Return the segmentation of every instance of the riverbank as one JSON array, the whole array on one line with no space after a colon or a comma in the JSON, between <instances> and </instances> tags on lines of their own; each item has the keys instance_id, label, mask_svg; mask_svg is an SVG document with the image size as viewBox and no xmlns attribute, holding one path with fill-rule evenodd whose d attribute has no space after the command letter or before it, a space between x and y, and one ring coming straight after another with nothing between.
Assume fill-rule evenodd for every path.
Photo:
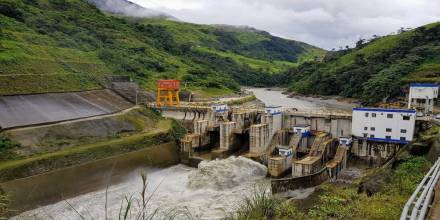
<instances>
[{"instance_id":1,"label":"riverbank","mask_svg":"<svg viewBox=\"0 0 440 220\"><path fill-rule=\"evenodd\" d=\"M256 97L259 100L267 105L271 105L280 106L284 108L291 108L296 109L302 111L340 111L347 112L353 110L351 109L360 105L353 101L352 101L338 97L320 97L322 98L294 95L296 96L290 96L286 94L285 89L279 88L244 88L248 91L252 92Z\"/></svg>"},{"instance_id":2,"label":"riverbank","mask_svg":"<svg viewBox=\"0 0 440 220\"><path fill-rule=\"evenodd\" d=\"M103 189L109 186L119 184L132 175L141 175L136 170L146 167L167 167L179 163L179 149L175 141L163 144L157 145L126 153L64 168L28 177L0 183L1 188L8 194L10 201L10 209L20 212L68 199L83 194Z\"/></svg>"},{"instance_id":3,"label":"riverbank","mask_svg":"<svg viewBox=\"0 0 440 220\"><path fill-rule=\"evenodd\" d=\"M143 111L145 120L141 119L140 115L136 113L137 118L133 119L129 114L108 118L95 120L93 122L87 121L81 121L79 125L65 124L57 125L53 128L49 127L39 128L35 130L24 130L14 133L9 133L9 136L13 138L18 142L23 141L23 145L20 145L15 148L8 151L11 156L5 160L0 161L0 182L16 179L39 174L57 169L89 162L96 160L145 148L165 143L176 141L184 131L177 122L167 119L161 118L148 110ZM114 132L98 134L93 131L107 128L100 128L97 125L102 123L108 126L111 121L116 121L115 117L118 117L119 123L113 123L112 126L118 127ZM44 138L36 140L36 133L41 134L42 132ZM127 122L132 130L117 126L127 125ZM88 137L75 137L75 135L84 136ZM29 140L30 135L34 142ZM94 139L89 137L95 135Z\"/></svg>"}]
</instances>

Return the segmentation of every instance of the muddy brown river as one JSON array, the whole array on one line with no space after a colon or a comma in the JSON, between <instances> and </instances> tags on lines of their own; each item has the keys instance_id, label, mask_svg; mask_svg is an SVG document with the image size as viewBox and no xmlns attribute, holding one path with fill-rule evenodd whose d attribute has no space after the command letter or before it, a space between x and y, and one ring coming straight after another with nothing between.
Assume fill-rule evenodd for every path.
<instances>
[{"instance_id":1,"label":"muddy brown river","mask_svg":"<svg viewBox=\"0 0 440 220\"><path fill-rule=\"evenodd\" d=\"M284 108L295 108L301 111L351 111L353 108L358 106L358 104L346 102L342 102L335 99L329 98L327 99L310 97L300 96L296 96L291 98L284 94L282 94L282 90L278 89L256 88L249 88L246 90L253 92L257 99L258 99L267 105L281 106Z\"/></svg>"}]
</instances>

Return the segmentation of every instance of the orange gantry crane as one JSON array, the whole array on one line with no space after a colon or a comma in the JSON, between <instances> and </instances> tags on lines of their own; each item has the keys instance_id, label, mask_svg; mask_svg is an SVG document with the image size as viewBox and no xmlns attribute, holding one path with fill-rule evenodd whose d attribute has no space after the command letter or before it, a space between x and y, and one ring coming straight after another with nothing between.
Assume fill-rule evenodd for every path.
<instances>
[{"instance_id":1,"label":"orange gantry crane","mask_svg":"<svg viewBox=\"0 0 440 220\"><path fill-rule=\"evenodd\" d=\"M180 81L178 80L158 80L157 83L157 95L156 102L157 106L175 106L180 104L179 96L180 86Z\"/></svg>"}]
</instances>

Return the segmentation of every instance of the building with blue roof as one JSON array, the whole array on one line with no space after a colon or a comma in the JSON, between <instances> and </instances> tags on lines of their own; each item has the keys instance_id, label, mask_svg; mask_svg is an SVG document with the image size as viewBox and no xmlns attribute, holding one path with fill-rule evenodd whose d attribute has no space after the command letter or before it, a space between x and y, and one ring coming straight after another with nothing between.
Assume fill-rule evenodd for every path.
<instances>
[{"instance_id":1,"label":"building with blue roof","mask_svg":"<svg viewBox=\"0 0 440 220\"><path fill-rule=\"evenodd\" d=\"M438 97L438 93L439 85L434 83L414 83L410 84L410 85L408 105L408 108L415 109L418 111L422 112L425 114L431 114L434 110L434 103L435 101Z\"/></svg>"},{"instance_id":2,"label":"building with blue roof","mask_svg":"<svg viewBox=\"0 0 440 220\"><path fill-rule=\"evenodd\" d=\"M415 129L416 110L412 109L395 109L373 108L354 108L352 116L352 134L358 138L376 142L397 143L405 144L412 141Z\"/></svg>"}]
</instances>

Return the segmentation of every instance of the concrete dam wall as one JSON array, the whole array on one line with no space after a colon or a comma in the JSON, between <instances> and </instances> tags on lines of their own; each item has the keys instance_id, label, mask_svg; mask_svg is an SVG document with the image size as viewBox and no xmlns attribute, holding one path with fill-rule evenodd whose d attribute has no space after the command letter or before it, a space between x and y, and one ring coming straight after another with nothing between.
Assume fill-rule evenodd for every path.
<instances>
[{"instance_id":1,"label":"concrete dam wall","mask_svg":"<svg viewBox=\"0 0 440 220\"><path fill-rule=\"evenodd\" d=\"M95 90L90 91L71 93L62 93L42 94L28 95L6 96L0 96L0 127L4 129L51 123L56 122L84 118L113 113L129 108L132 104L120 96L109 90Z\"/></svg>"}]
</instances>

